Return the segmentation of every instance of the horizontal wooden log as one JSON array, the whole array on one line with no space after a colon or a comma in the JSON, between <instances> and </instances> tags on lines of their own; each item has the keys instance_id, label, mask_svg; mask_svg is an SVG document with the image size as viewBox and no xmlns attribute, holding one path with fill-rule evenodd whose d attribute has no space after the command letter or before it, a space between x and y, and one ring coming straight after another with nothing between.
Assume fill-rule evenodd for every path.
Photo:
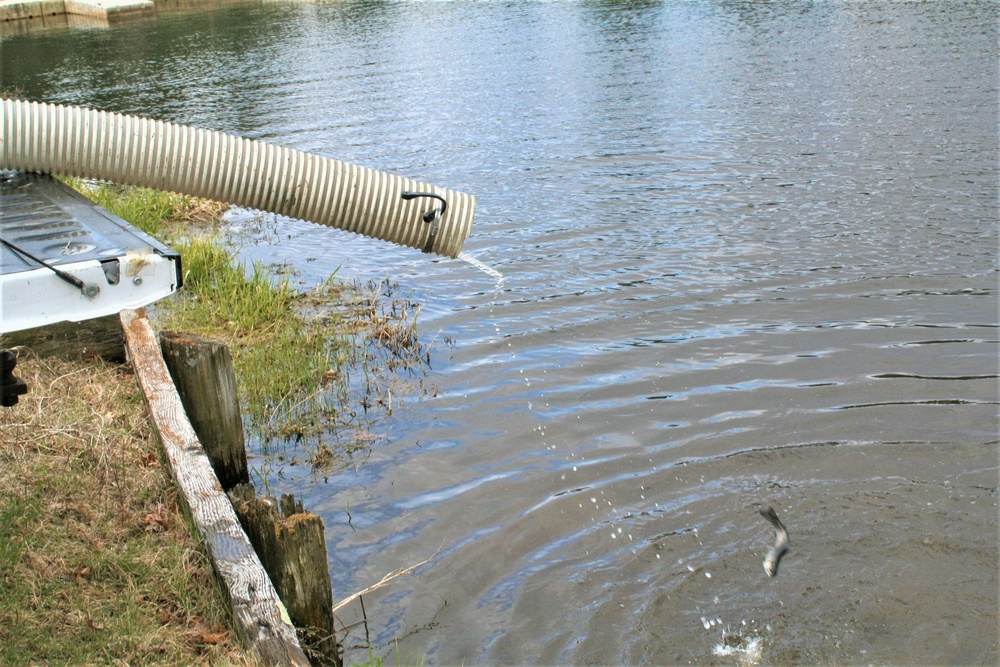
<instances>
[{"instance_id":1,"label":"horizontal wooden log","mask_svg":"<svg viewBox=\"0 0 1000 667\"><path fill-rule=\"evenodd\" d=\"M79 322L62 322L42 327L8 333L0 334L0 347L8 348L18 346L30 348L37 357L53 356L65 359L75 360L93 355L115 362L123 362L125 358L125 348L120 320L118 314Z\"/></svg>"},{"instance_id":2,"label":"horizontal wooden log","mask_svg":"<svg viewBox=\"0 0 1000 667\"><path fill-rule=\"evenodd\" d=\"M160 439L172 475L197 529L205 544L212 564L230 603L236 632L244 644L258 655L265 665L289 665L305 667L309 665L287 613L251 544L240 524L187 417L160 351L160 345L142 309L122 311L121 317L128 353L150 410L153 426Z\"/></svg>"}]
</instances>

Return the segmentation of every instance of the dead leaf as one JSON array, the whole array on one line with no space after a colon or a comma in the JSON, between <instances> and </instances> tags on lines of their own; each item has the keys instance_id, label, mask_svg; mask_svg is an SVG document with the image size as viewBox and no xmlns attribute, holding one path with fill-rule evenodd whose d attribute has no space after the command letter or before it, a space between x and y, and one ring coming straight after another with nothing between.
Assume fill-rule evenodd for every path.
<instances>
[{"instance_id":1,"label":"dead leaf","mask_svg":"<svg viewBox=\"0 0 1000 667\"><path fill-rule=\"evenodd\" d=\"M201 643L214 645L225 642L228 636L227 630L221 626L217 626L213 631L206 632L202 632L200 636Z\"/></svg>"},{"instance_id":2,"label":"dead leaf","mask_svg":"<svg viewBox=\"0 0 1000 667\"><path fill-rule=\"evenodd\" d=\"M150 533L155 532L168 531L171 527L171 516L169 511L163 503L157 503L151 511L143 515L143 519L145 526L145 532Z\"/></svg>"},{"instance_id":3,"label":"dead leaf","mask_svg":"<svg viewBox=\"0 0 1000 667\"><path fill-rule=\"evenodd\" d=\"M200 618L195 618L188 623L194 634L196 642L204 645L208 644L212 645L224 642L227 638L228 632L223 625L210 626L207 622Z\"/></svg>"}]
</instances>

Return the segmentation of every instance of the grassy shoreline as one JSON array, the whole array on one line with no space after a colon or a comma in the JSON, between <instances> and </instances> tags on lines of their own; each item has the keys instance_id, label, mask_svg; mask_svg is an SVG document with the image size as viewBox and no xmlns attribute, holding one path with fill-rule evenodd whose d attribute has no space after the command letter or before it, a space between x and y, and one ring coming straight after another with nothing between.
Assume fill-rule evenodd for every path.
<instances>
[{"instance_id":1,"label":"grassy shoreline","mask_svg":"<svg viewBox=\"0 0 1000 667\"><path fill-rule=\"evenodd\" d=\"M92 359L41 359L21 348L16 372L31 388L14 408L0 408L0 558L0 664L182 664L255 665L255 657L243 653L228 626L229 618L205 553L184 512L148 422L148 412L130 368ZM319 472L353 450L372 446L371 424L397 407L408 386L400 377L425 374L430 362L429 350L416 339L416 306L386 285L346 286L331 279L305 292L261 266L244 267L224 246L216 228L225 206L170 193L67 179L68 183L107 209L180 251L185 272L185 289L153 308L155 328L185 331L225 341L232 351L247 425L260 440L311 441L305 459Z\"/></svg>"},{"instance_id":2,"label":"grassy shoreline","mask_svg":"<svg viewBox=\"0 0 1000 667\"><path fill-rule=\"evenodd\" d=\"M94 185L71 179L68 183L116 215L171 246L181 254L185 288L155 305L150 314L156 329L190 332L225 342L231 348L248 428L264 438L295 434L295 414L286 407L299 404L325 375L332 376L347 357L347 339L342 335L337 309L306 317L305 310L312 302L341 303L348 292L332 279L305 294L293 288L287 276L279 276L259 264L244 266L224 244L216 225L227 207L180 195L146 189L105 184Z\"/></svg>"},{"instance_id":3,"label":"grassy shoreline","mask_svg":"<svg viewBox=\"0 0 1000 667\"><path fill-rule=\"evenodd\" d=\"M325 459L369 442L369 435L335 445L316 438L331 431L365 430L381 413L392 413L393 393L406 393L398 380L402 376L422 376L430 366L429 348L418 340L416 326L419 306L396 293L395 286L386 281L365 285L347 284L330 275L323 282L304 289L291 283L292 275L257 263L248 266L236 260L218 223L227 206L185 196L144 189L69 180L70 184L100 205L176 249L182 256L184 289L155 305L149 316L157 329L189 332L225 342L232 351L247 430L261 442L317 440L310 458ZM352 381L352 372L364 381Z\"/></svg>"},{"instance_id":4,"label":"grassy shoreline","mask_svg":"<svg viewBox=\"0 0 1000 667\"><path fill-rule=\"evenodd\" d=\"M172 664L257 665L256 657L243 651L230 627L229 613L207 557L174 486L148 419L148 411L130 366L112 364L97 358L76 359L38 358L27 348L15 348L19 360L15 372L30 388L15 407L0 409L0 552L0 664ZM114 212L160 239L182 232L188 224L211 225L225 207L172 194L106 185L93 188L74 180L72 184Z\"/></svg>"},{"instance_id":5,"label":"grassy shoreline","mask_svg":"<svg viewBox=\"0 0 1000 667\"><path fill-rule=\"evenodd\" d=\"M69 361L52 358L40 359L21 349L16 372L31 388L15 407L0 409L0 558L0 664L176 664L257 665L253 657L244 653L228 627L227 611L204 552L187 521L147 419L146 407L130 369L96 359Z\"/></svg>"}]
</instances>

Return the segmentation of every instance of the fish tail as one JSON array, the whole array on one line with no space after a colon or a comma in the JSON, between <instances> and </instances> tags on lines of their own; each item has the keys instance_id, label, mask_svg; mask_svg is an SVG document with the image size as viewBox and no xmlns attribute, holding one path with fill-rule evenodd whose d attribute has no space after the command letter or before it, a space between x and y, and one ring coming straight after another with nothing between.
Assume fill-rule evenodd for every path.
<instances>
[{"instance_id":1,"label":"fish tail","mask_svg":"<svg viewBox=\"0 0 1000 667\"><path fill-rule=\"evenodd\" d=\"M760 509L759 512L766 520L777 528L783 528L779 519L775 511L772 506L768 506L764 509Z\"/></svg>"}]
</instances>

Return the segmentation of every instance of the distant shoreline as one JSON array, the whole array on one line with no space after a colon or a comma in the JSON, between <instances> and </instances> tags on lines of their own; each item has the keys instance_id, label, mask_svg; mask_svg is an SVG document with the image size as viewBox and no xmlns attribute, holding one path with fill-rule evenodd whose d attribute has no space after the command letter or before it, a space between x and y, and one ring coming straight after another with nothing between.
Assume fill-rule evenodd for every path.
<instances>
[{"instance_id":1,"label":"distant shoreline","mask_svg":"<svg viewBox=\"0 0 1000 667\"><path fill-rule=\"evenodd\" d=\"M5 22L35 19L43 19L47 17L66 16L83 17L105 21L121 17L151 14L155 11L155 4L150 0L0 0L0 21Z\"/></svg>"}]
</instances>

